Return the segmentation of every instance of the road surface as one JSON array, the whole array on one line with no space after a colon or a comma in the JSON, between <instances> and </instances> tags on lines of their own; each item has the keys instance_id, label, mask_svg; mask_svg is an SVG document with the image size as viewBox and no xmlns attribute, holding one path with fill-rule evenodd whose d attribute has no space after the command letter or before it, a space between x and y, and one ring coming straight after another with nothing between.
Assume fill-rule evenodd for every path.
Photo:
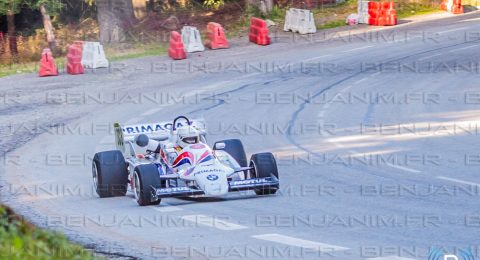
<instances>
[{"instance_id":1,"label":"road surface","mask_svg":"<svg viewBox=\"0 0 480 260\"><path fill-rule=\"evenodd\" d=\"M110 69L91 71L84 75L39 78L34 75L18 75L0 79L1 93L1 135L0 148L3 152L0 172L1 200L37 225L63 232L70 238L91 248L120 258L215 259L235 258L250 259L426 259L432 247L445 247L450 250L471 248L477 254L480 223L478 170L480 165L479 134L480 12L457 16L437 14L425 19L415 19L395 27L381 28L362 26L295 38L285 33L276 34L271 46L262 47L236 41L231 49L190 54L188 60L174 62L165 57L149 57L114 63ZM259 197L252 192L233 193L221 198L163 199L160 206L139 207L129 192L127 197L99 199L92 188L91 159L95 152L113 149L113 122L134 123L170 120L178 115L206 119L209 142L230 138L241 138L248 154L270 151L275 154L279 166L281 189L278 195Z\"/></svg>"}]
</instances>

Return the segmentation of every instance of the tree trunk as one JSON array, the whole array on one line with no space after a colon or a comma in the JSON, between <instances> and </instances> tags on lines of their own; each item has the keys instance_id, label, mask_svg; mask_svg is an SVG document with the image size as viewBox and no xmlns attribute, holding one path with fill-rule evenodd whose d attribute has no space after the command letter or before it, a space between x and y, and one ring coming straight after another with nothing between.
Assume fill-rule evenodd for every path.
<instances>
[{"instance_id":1,"label":"tree trunk","mask_svg":"<svg viewBox=\"0 0 480 260\"><path fill-rule=\"evenodd\" d=\"M14 15L13 11L9 10L8 9L7 14L8 38L10 53L13 56L11 57L16 57L18 53L16 38L15 23L14 19Z\"/></svg>"},{"instance_id":2,"label":"tree trunk","mask_svg":"<svg viewBox=\"0 0 480 260\"><path fill-rule=\"evenodd\" d=\"M43 19L43 23L46 34L48 45L52 52L54 52L57 46L56 42L53 28L50 17L46 9L45 5L41 5L40 7L40 11L42 15Z\"/></svg>"},{"instance_id":3,"label":"tree trunk","mask_svg":"<svg viewBox=\"0 0 480 260\"><path fill-rule=\"evenodd\" d=\"M131 26L136 22L136 20L133 7L132 0L96 0L97 11L97 15L100 29L100 42L122 42L126 40L126 35Z\"/></svg>"},{"instance_id":4,"label":"tree trunk","mask_svg":"<svg viewBox=\"0 0 480 260\"><path fill-rule=\"evenodd\" d=\"M248 11L249 6L253 7L259 10L260 11L262 15L266 16L272 11L273 5L273 0L248 0L246 2Z\"/></svg>"},{"instance_id":5,"label":"tree trunk","mask_svg":"<svg viewBox=\"0 0 480 260\"><path fill-rule=\"evenodd\" d=\"M5 49L4 47L5 45L4 36L3 32L0 32L0 62L1 60L1 56L5 53Z\"/></svg>"}]
</instances>

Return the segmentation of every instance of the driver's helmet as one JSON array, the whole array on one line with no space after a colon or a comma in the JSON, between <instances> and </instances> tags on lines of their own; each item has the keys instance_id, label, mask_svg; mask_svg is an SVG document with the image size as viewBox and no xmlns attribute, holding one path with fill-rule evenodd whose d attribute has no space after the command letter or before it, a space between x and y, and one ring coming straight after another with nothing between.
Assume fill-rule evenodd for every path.
<instances>
[{"instance_id":1,"label":"driver's helmet","mask_svg":"<svg viewBox=\"0 0 480 260\"><path fill-rule=\"evenodd\" d=\"M198 143L200 140L200 134L198 130L194 127L187 125L188 126L183 126L178 128L177 131L177 145L183 149L184 148L189 145Z\"/></svg>"}]
</instances>

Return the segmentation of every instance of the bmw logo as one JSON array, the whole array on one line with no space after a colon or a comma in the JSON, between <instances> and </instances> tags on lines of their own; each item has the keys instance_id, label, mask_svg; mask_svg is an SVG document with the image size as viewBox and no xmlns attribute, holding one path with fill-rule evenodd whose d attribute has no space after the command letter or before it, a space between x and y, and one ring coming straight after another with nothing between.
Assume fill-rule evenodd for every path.
<instances>
[{"instance_id":1,"label":"bmw logo","mask_svg":"<svg viewBox=\"0 0 480 260\"><path fill-rule=\"evenodd\" d=\"M208 179L206 180L214 181L218 179L219 177L217 175L211 174L206 177Z\"/></svg>"}]
</instances>

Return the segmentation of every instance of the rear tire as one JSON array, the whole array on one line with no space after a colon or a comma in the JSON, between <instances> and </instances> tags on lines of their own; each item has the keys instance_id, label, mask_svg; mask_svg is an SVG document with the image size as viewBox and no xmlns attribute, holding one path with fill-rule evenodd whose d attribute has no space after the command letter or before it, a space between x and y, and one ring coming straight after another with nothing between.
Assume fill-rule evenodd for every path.
<instances>
[{"instance_id":1,"label":"rear tire","mask_svg":"<svg viewBox=\"0 0 480 260\"><path fill-rule=\"evenodd\" d=\"M92 175L96 192L102 198L118 196L125 196L127 191L128 179L128 173L126 163L122 153L117 150L112 151L108 151L96 153L92 162Z\"/></svg>"},{"instance_id":2,"label":"rear tire","mask_svg":"<svg viewBox=\"0 0 480 260\"><path fill-rule=\"evenodd\" d=\"M157 166L154 164L146 164L137 166L134 171L134 190L135 198L137 202L140 206L155 205L160 205L161 199L156 200L152 202L152 193L154 190L162 187L159 172Z\"/></svg>"},{"instance_id":3,"label":"rear tire","mask_svg":"<svg viewBox=\"0 0 480 260\"><path fill-rule=\"evenodd\" d=\"M250 173L252 178L259 178L274 177L279 179L278 171L276 161L272 153L261 153L252 155L250 162L250 166L251 168ZM260 188L254 190L257 195L264 195L275 194L279 188L278 186L273 188Z\"/></svg>"},{"instance_id":4,"label":"rear tire","mask_svg":"<svg viewBox=\"0 0 480 260\"><path fill-rule=\"evenodd\" d=\"M229 140L217 141L214 146L215 148L217 143L225 143L225 148L221 149L229 154L237 161L241 168L242 167L246 167L249 165L248 164L245 151L242 142L238 139L227 139ZM246 180L247 178L247 171L244 171L245 177Z\"/></svg>"}]
</instances>

